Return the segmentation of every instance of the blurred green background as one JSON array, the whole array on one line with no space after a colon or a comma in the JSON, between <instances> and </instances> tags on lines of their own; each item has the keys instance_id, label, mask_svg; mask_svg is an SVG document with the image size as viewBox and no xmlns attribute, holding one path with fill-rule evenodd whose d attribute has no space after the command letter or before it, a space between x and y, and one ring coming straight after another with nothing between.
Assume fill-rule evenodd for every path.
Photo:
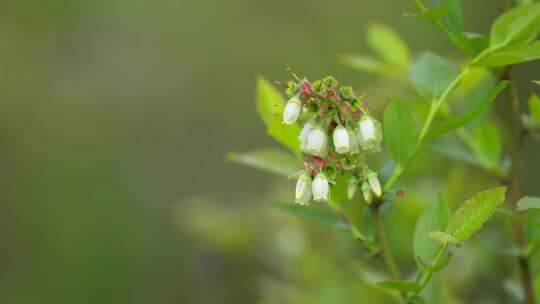
<instances>
[{"instance_id":1,"label":"blurred green background","mask_svg":"<svg viewBox=\"0 0 540 304\"><path fill-rule=\"evenodd\" d=\"M350 237L283 215L269 207L270 201L291 199L293 183L224 161L228 151L278 145L268 136L256 112L254 101L255 77L260 74L271 80L288 80L287 67L314 78L332 74L344 82L366 89L382 80L341 66L336 59L340 53L369 53L363 38L366 26L374 20L395 27L415 53L427 48L455 59L462 58L459 52L427 22L402 15L416 10L406 0L347 1L154 0L33 1L3 0L0 4L0 262L0 303L391 303L392 298L363 282L363 276L376 276L380 265L363 262L361 249ZM459 297L479 303L510 303L499 279L490 275L488 267L493 267L495 235L487 233L481 236L487 242L468 245L481 247L477 262L458 255L454 261L462 271L448 275ZM433 196L442 181L425 178L410 196L411 204L399 207L388 217L405 228L390 231L400 263L413 270L411 237L415 219L426 202L421 199ZM417 175L443 172L456 191L447 195L462 199L480 189L469 186L485 178L480 171L458 166L449 168L442 161L429 170L419 165ZM466 29L487 33L503 1L463 1ZM533 195L540 167L533 146L528 145L527 188ZM523 96L534 89L529 81L540 66L536 63L517 66ZM511 272L512 263L500 262L501 272ZM379 108L389 101L374 93ZM466 180L469 187L460 193Z\"/></svg>"}]
</instances>

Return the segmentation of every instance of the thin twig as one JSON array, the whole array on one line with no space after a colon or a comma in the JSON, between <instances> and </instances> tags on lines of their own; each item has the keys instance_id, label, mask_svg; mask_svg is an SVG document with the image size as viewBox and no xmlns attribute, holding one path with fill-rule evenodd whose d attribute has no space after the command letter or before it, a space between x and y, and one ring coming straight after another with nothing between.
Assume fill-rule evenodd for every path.
<instances>
[{"instance_id":1,"label":"thin twig","mask_svg":"<svg viewBox=\"0 0 540 304\"><path fill-rule=\"evenodd\" d=\"M510 68L507 68L503 76L510 81L510 104L509 104L512 115L512 129L513 139L511 155L512 166L510 172L509 178L510 184L508 198L514 210L517 203L523 195L521 187L521 181L523 170L523 160L522 153L525 131L521 123L521 116L519 99L517 87L511 80L511 73ZM529 262L527 256L522 256L517 259L521 278L523 291L527 304L535 304L533 285ZM525 228L523 222L519 221L514 221L514 232L517 245L525 251L527 248L527 241L525 233Z\"/></svg>"},{"instance_id":2,"label":"thin twig","mask_svg":"<svg viewBox=\"0 0 540 304\"><path fill-rule=\"evenodd\" d=\"M419 280L420 288L418 291L413 294L413 297L416 297L427 285L431 279L433 274L435 270L431 268L427 268L422 274L422 275ZM448 244L443 244L445 245L442 245L437 254L434 260L431 264L434 265L438 265L441 261L441 260L445 255L446 251L448 247Z\"/></svg>"}]
</instances>

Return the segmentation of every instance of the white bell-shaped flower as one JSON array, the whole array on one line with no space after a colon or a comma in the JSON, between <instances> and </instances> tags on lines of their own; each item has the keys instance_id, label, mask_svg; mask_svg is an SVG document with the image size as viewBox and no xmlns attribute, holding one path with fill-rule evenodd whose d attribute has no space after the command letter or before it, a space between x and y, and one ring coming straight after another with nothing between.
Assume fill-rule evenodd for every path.
<instances>
[{"instance_id":1,"label":"white bell-shaped flower","mask_svg":"<svg viewBox=\"0 0 540 304\"><path fill-rule=\"evenodd\" d=\"M311 154L321 156L326 154L327 146L328 139L326 134L321 127L313 127L309 132L307 142L306 152Z\"/></svg>"},{"instance_id":2,"label":"white bell-shaped flower","mask_svg":"<svg viewBox=\"0 0 540 304\"><path fill-rule=\"evenodd\" d=\"M285 106L283 114L283 122L288 125L295 123L299 116L301 111L301 104L300 99L296 96L295 96L290 99L289 100Z\"/></svg>"},{"instance_id":3,"label":"white bell-shaped flower","mask_svg":"<svg viewBox=\"0 0 540 304\"><path fill-rule=\"evenodd\" d=\"M351 176L348 181L347 188L347 196L349 200L351 200L356 192L358 188L358 180L353 176Z\"/></svg>"},{"instance_id":4,"label":"white bell-shaped flower","mask_svg":"<svg viewBox=\"0 0 540 304\"><path fill-rule=\"evenodd\" d=\"M376 152L380 150L380 144L382 140L382 132L380 124L377 120L372 117L368 115L363 115L365 116L361 117L358 123L358 132L357 134L359 143L362 149L368 151Z\"/></svg>"},{"instance_id":5,"label":"white bell-shaped flower","mask_svg":"<svg viewBox=\"0 0 540 304\"><path fill-rule=\"evenodd\" d=\"M350 149L349 135L347 130L344 126L338 125L334 130L333 135L333 139L335 150L337 153L342 154L348 153Z\"/></svg>"},{"instance_id":6,"label":"white bell-shaped flower","mask_svg":"<svg viewBox=\"0 0 540 304\"><path fill-rule=\"evenodd\" d=\"M350 148L349 149L349 153L354 154L360 153L359 152L359 146L358 139L356 135L353 130L348 130L349 140L349 144Z\"/></svg>"},{"instance_id":7,"label":"white bell-shaped flower","mask_svg":"<svg viewBox=\"0 0 540 304\"><path fill-rule=\"evenodd\" d=\"M360 135L363 139L368 140L369 140L375 137L375 125L372 119L364 118L363 117L360 121L359 126Z\"/></svg>"},{"instance_id":8,"label":"white bell-shaped flower","mask_svg":"<svg viewBox=\"0 0 540 304\"><path fill-rule=\"evenodd\" d=\"M382 190L377 174L373 172L370 172L368 175L368 182L374 194L378 197L380 197L382 194Z\"/></svg>"},{"instance_id":9,"label":"white bell-shaped flower","mask_svg":"<svg viewBox=\"0 0 540 304\"><path fill-rule=\"evenodd\" d=\"M307 205L311 199L312 195L312 186L311 188L312 183L311 176L308 172L304 172L298 179L296 184L295 195L295 201L300 204L303 205Z\"/></svg>"},{"instance_id":10,"label":"white bell-shaped flower","mask_svg":"<svg viewBox=\"0 0 540 304\"><path fill-rule=\"evenodd\" d=\"M301 151L305 151L307 150L308 136L310 130L314 127L313 123L309 122L307 122L303 127L300 134L298 138L299 138Z\"/></svg>"},{"instance_id":11,"label":"white bell-shaped flower","mask_svg":"<svg viewBox=\"0 0 540 304\"><path fill-rule=\"evenodd\" d=\"M365 183L362 183L361 189L364 200L369 204L371 204L372 198L372 191L370 186L367 182L363 182Z\"/></svg>"},{"instance_id":12,"label":"white bell-shaped flower","mask_svg":"<svg viewBox=\"0 0 540 304\"><path fill-rule=\"evenodd\" d=\"M318 173L315 177L312 184L312 189L313 199L316 201L326 201L328 200L329 192L329 183L327 178L325 174L323 173Z\"/></svg>"}]
</instances>

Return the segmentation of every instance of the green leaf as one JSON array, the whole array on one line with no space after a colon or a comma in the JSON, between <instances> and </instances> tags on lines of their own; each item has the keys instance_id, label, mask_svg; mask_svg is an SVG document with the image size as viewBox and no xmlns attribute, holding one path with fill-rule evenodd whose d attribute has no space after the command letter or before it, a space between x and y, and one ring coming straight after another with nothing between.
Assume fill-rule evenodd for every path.
<instances>
[{"instance_id":1,"label":"green leaf","mask_svg":"<svg viewBox=\"0 0 540 304\"><path fill-rule=\"evenodd\" d=\"M349 179L351 176L351 174L344 174L338 176L335 181L335 184L331 184L330 187L330 200L332 203L336 203L338 204L347 200L347 188Z\"/></svg>"},{"instance_id":2,"label":"green leaf","mask_svg":"<svg viewBox=\"0 0 540 304\"><path fill-rule=\"evenodd\" d=\"M385 281L377 282L377 285L381 287L386 289L399 291L408 292L417 292L421 290L421 286L416 282L411 281L389 280Z\"/></svg>"},{"instance_id":3,"label":"green leaf","mask_svg":"<svg viewBox=\"0 0 540 304\"><path fill-rule=\"evenodd\" d=\"M419 297L414 297L409 300L410 302L410 304L426 304L426 301L423 299Z\"/></svg>"},{"instance_id":4,"label":"green leaf","mask_svg":"<svg viewBox=\"0 0 540 304\"><path fill-rule=\"evenodd\" d=\"M540 42L538 40L529 45L521 46L512 46L506 47L490 53L479 61L475 63L475 66L494 67L511 65L534 60L540 59Z\"/></svg>"},{"instance_id":5,"label":"green leaf","mask_svg":"<svg viewBox=\"0 0 540 304\"><path fill-rule=\"evenodd\" d=\"M428 233L445 229L448 223L450 216L450 211L447 205L439 198L429 205L418 219L415 227L414 236L414 248L415 256L419 258L426 263L432 263L435 259L442 246L429 238Z\"/></svg>"},{"instance_id":6,"label":"green leaf","mask_svg":"<svg viewBox=\"0 0 540 304\"><path fill-rule=\"evenodd\" d=\"M460 101L459 107L466 113L477 109L489 96L497 84L496 79L487 69L478 67L470 69L459 85L456 90L456 94Z\"/></svg>"},{"instance_id":7,"label":"green leaf","mask_svg":"<svg viewBox=\"0 0 540 304\"><path fill-rule=\"evenodd\" d=\"M471 32L464 32L463 35L464 38L459 39L463 45L462 47L463 51L469 55L469 56L474 57L489 47L489 37L485 35L477 33Z\"/></svg>"},{"instance_id":8,"label":"green leaf","mask_svg":"<svg viewBox=\"0 0 540 304\"><path fill-rule=\"evenodd\" d=\"M486 49L489 43L488 38L483 34L463 32L462 11L459 0L428 0L429 8L416 16L422 18L426 18L432 21L442 33L446 35L452 43L453 43L468 55L474 57L485 49Z\"/></svg>"},{"instance_id":9,"label":"green leaf","mask_svg":"<svg viewBox=\"0 0 540 304\"><path fill-rule=\"evenodd\" d=\"M463 21L462 10L461 5L459 0L428 0L427 2L430 7L443 7L447 8L447 13L442 16L442 20L443 24L446 28L452 32L457 33L462 32L463 28Z\"/></svg>"},{"instance_id":10,"label":"green leaf","mask_svg":"<svg viewBox=\"0 0 540 304\"><path fill-rule=\"evenodd\" d=\"M368 26L367 33L367 43L372 48L386 61L405 70L407 70L410 63L410 56L408 48L397 32L388 26L376 23L373 23Z\"/></svg>"},{"instance_id":11,"label":"green leaf","mask_svg":"<svg viewBox=\"0 0 540 304\"><path fill-rule=\"evenodd\" d=\"M433 100L436 96L440 96L441 94L457 76L460 71L456 65L442 57L431 52L423 52L413 64L409 72L409 80L414 89L421 95L428 100Z\"/></svg>"},{"instance_id":12,"label":"green leaf","mask_svg":"<svg viewBox=\"0 0 540 304\"><path fill-rule=\"evenodd\" d=\"M494 49L507 46L512 46L525 45L537 37L540 30L540 3L532 3L534 4L522 5L508 11L501 15L492 25L490 36L490 49Z\"/></svg>"},{"instance_id":13,"label":"green leaf","mask_svg":"<svg viewBox=\"0 0 540 304\"><path fill-rule=\"evenodd\" d=\"M500 163L502 151L502 144L499 131L496 125L488 121L484 121L476 127L474 135L474 139L471 143L476 156L485 167L495 169L500 167Z\"/></svg>"},{"instance_id":14,"label":"green leaf","mask_svg":"<svg viewBox=\"0 0 540 304\"><path fill-rule=\"evenodd\" d=\"M300 142L298 138L301 131L300 127L296 124L290 125L283 124L281 116L275 116L268 126L268 134L273 137L279 142L296 153L300 154Z\"/></svg>"},{"instance_id":15,"label":"green leaf","mask_svg":"<svg viewBox=\"0 0 540 304\"><path fill-rule=\"evenodd\" d=\"M347 231L349 229L348 224L344 222L340 216L330 209L310 206L301 205L294 203L273 203L272 205L273 207L286 212L292 215L314 222L339 230L343 231Z\"/></svg>"},{"instance_id":16,"label":"green leaf","mask_svg":"<svg viewBox=\"0 0 540 304\"><path fill-rule=\"evenodd\" d=\"M505 195L507 187L503 186L478 193L472 198L463 203L456 211L451 218L446 229L446 233L451 234L458 244L459 243L471 237L475 232L479 230L486 221L492 216L495 211L495 208L505 200Z\"/></svg>"},{"instance_id":17,"label":"green leaf","mask_svg":"<svg viewBox=\"0 0 540 304\"><path fill-rule=\"evenodd\" d=\"M370 224L365 214L367 209L365 208L366 204L365 202L357 200L349 200L341 203L341 211L346 217L350 224L354 237L362 241L374 241L373 234L370 227L367 226Z\"/></svg>"},{"instance_id":18,"label":"green leaf","mask_svg":"<svg viewBox=\"0 0 540 304\"><path fill-rule=\"evenodd\" d=\"M540 198L538 197L525 196L518 201L516 211L522 211L530 209L540 209Z\"/></svg>"},{"instance_id":19,"label":"green leaf","mask_svg":"<svg viewBox=\"0 0 540 304\"><path fill-rule=\"evenodd\" d=\"M540 85L540 80L533 80L532 82L538 85Z\"/></svg>"},{"instance_id":20,"label":"green leaf","mask_svg":"<svg viewBox=\"0 0 540 304\"><path fill-rule=\"evenodd\" d=\"M226 156L228 160L242 164L282 176L287 177L296 172L300 166L299 161L292 155L286 152L274 149L261 149L241 153L231 152Z\"/></svg>"},{"instance_id":21,"label":"green leaf","mask_svg":"<svg viewBox=\"0 0 540 304\"><path fill-rule=\"evenodd\" d=\"M530 114L536 124L540 123L540 99L537 94L533 94L528 98L529 110Z\"/></svg>"},{"instance_id":22,"label":"green leaf","mask_svg":"<svg viewBox=\"0 0 540 304\"><path fill-rule=\"evenodd\" d=\"M269 135L273 137L279 142L296 153L300 154L300 143L298 137L301 131L299 126L295 124L289 126L282 123L282 114L285 101L283 97L273 86L270 82L261 76L257 77L257 108L260 116L267 125L267 131Z\"/></svg>"},{"instance_id":23,"label":"green leaf","mask_svg":"<svg viewBox=\"0 0 540 304\"><path fill-rule=\"evenodd\" d=\"M540 210L534 209L529 209L527 213L527 219L526 223L527 231L527 240L528 240L530 244L540 244Z\"/></svg>"},{"instance_id":24,"label":"green leaf","mask_svg":"<svg viewBox=\"0 0 540 304\"><path fill-rule=\"evenodd\" d=\"M498 95L502 91L509 85L509 81L501 81L498 85L490 90L489 93L482 103L478 105L475 109L465 114L458 116L454 117L430 131L426 137L428 139L440 136L451 132L465 125L474 119L487 110Z\"/></svg>"},{"instance_id":25,"label":"green leaf","mask_svg":"<svg viewBox=\"0 0 540 304\"><path fill-rule=\"evenodd\" d=\"M274 87L271 83L262 76L257 76L257 92L256 97L257 107L259 114L263 120L267 125L273 120L276 115L280 115L283 111L283 108L285 101L284 97Z\"/></svg>"},{"instance_id":26,"label":"green leaf","mask_svg":"<svg viewBox=\"0 0 540 304\"><path fill-rule=\"evenodd\" d=\"M386 108L384 112L383 125L384 138L390 154L395 162L396 170L401 170L405 168L410 160L416 152L417 148L418 132L417 125L403 104L397 101L392 101Z\"/></svg>"},{"instance_id":27,"label":"green leaf","mask_svg":"<svg viewBox=\"0 0 540 304\"><path fill-rule=\"evenodd\" d=\"M460 143L451 138L434 138L423 144L429 150L452 159L467 163L472 165L481 167L482 165L476 157L472 154L463 148Z\"/></svg>"},{"instance_id":28,"label":"green leaf","mask_svg":"<svg viewBox=\"0 0 540 304\"><path fill-rule=\"evenodd\" d=\"M344 65L360 71L378 75L381 76L386 76L402 78L406 73L400 68L369 56L359 55L340 55L338 59Z\"/></svg>"}]
</instances>

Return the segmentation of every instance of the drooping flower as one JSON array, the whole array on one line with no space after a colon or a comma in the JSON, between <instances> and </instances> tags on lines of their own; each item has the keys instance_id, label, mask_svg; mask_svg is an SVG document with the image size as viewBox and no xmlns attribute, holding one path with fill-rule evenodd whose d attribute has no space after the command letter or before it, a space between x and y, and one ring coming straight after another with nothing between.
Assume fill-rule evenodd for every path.
<instances>
[{"instance_id":1,"label":"drooping flower","mask_svg":"<svg viewBox=\"0 0 540 304\"><path fill-rule=\"evenodd\" d=\"M311 154L321 156L326 154L327 146L327 140L328 142L327 135L321 127L313 127L309 132L307 142L306 152Z\"/></svg>"},{"instance_id":2,"label":"drooping flower","mask_svg":"<svg viewBox=\"0 0 540 304\"><path fill-rule=\"evenodd\" d=\"M312 195L312 189L311 184L312 186L311 174L307 172L306 172L299 176L296 184L295 195L295 202L296 202L302 205L307 205L311 199Z\"/></svg>"},{"instance_id":3,"label":"drooping flower","mask_svg":"<svg viewBox=\"0 0 540 304\"><path fill-rule=\"evenodd\" d=\"M283 122L288 125L290 125L294 123L298 118L300 114L301 110L301 104L300 99L296 96L295 96L288 100L288 101L286 105L285 106L283 114Z\"/></svg>"},{"instance_id":4,"label":"drooping flower","mask_svg":"<svg viewBox=\"0 0 540 304\"><path fill-rule=\"evenodd\" d=\"M382 141L382 132L380 124L377 120L372 117L368 115L363 115L365 116L361 117L358 123L358 137L359 143L362 149L366 151L376 152L380 150L380 144Z\"/></svg>"},{"instance_id":5,"label":"drooping flower","mask_svg":"<svg viewBox=\"0 0 540 304\"><path fill-rule=\"evenodd\" d=\"M300 143L301 147L301 151L305 151L304 152L307 150L308 136L309 132L313 127L314 126L313 123L309 122L307 122L303 127L299 136Z\"/></svg>"},{"instance_id":6,"label":"drooping flower","mask_svg":"<svg viewBox=\"0 0 540 304\"><path fill-rule=\"evenodd\" d=\"M350 149L350 145L349 136L348 132L346 128L340 125L339 125L334 129L333 134L333 139L335 150L337 153L342 154L348 153Z\"/></svg>"},{"instance_id":7,"label":"drooping flower","mask_svg":"<svg viewBox=\"0 0 540 304\"><path fill-rule=\"evenodd\" d=\"M327 178L325 174L321 172L316 175L313 181L312 185L312 189L313 199L316 201L326 201L328 200L329 192L329 183Z\"/></svg>"},{"instance_id":8,"label":"drooping flower","mask_svg":"<svg viewBox=\"0 0 540 304\"><path fill-rule=\"evenodd\" d=\"M359 146L358 139L356 135L353 130L348 130L349 140L349 144L350 148L349 149L351 154L355 154L359 153Z\"/></svg>"},{"instance_id":9,"label":"drooping flower","mask_svg":"<svg viewBox=\"0 0 540 304\"><path fill-rule=\"evenodd\" d=\"M381 187L377 174L374 172L369 172L368 177L367 175L367 180L374 194L378 197L379 197L382 195L382 191Z\"/></svg>"},{"instance_id":10,"label":"drooping flower","mask_svg":"<svg viewBox=\"0 0 540 304\"><path fill-rule=\"evenodd\" d=\"M351 176L348 181L347 190L347 196L349 200L351 200L356 192L358 188L358 180L353 176Z\"/></svg>"},{"instance_id":11,"label":"drooping flower","mask_svg":"<svg viewBox=\"0 0 540 304\"><path fill-rule=\"evenodd\" d=\"M363 182L361 188L362 194L365 201L369 204L371 203L372 199L372 191L370 186L367 182Z\"/></svg>"}]
</instances>

